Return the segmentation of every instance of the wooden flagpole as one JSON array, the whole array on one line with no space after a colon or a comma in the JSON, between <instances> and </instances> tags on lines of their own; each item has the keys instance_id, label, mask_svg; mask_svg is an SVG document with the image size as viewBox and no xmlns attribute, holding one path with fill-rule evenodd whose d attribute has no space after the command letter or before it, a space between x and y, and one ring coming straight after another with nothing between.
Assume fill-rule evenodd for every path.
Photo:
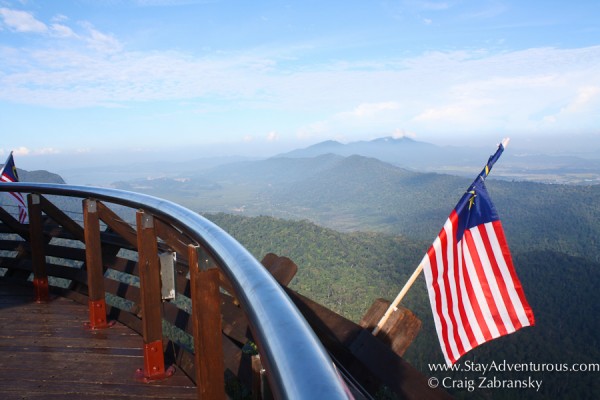
<instances>
[{"instance_id":1,"label":"wooden flagpole","mask_svg":"<svg viewBox=\"0 0 600 400\"><path fill-rule=\"evenodd\" d=\"M416 280L419 275L422 271L424 267L424 262L422 261L417 268L413 273L407 282L402 289L388 308L386 312L379 321L375 328L373 329L372 334L376 336L394 311L397 311L397 307Z\"/></svg>"},{"instance_id":2,"label":"wooden flagpole","mask_svg":"<svg viewBox=\"0 0 600 400\"><path fill-rule=\"evenodd\" d=\"M393 312L397 311L397 307L404 297L408 291L412 286L423 269L424 265L425 257L421 262L394 300L390 305L386 311L373 330L372 333L375 337L378 334L389 318ZM504 149L505 149L509 142L510 138L504 138L501 143Z\"/></svg>"}]
</instances>

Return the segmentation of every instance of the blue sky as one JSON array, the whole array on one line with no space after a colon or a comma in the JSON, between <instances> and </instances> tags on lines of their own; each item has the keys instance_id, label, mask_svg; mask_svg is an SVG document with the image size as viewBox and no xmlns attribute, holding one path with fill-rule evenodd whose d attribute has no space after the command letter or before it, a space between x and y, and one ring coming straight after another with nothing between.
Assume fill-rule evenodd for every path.
<instances>
[{"instance_id":1,"label":"blue sky","mask_svg":"<svg viewBox=\"0 0 600 400\"><path fill-rule=\"evenodd\" d=\"M521 149L579 151L600 150L600 1L445 0L313 1L76 0L70 1L0 0L0 159L14 149L18 165L24 169L45 164L90 161L99 156L149 160L169 153L188 158L227 154L268 155L330 139L346 142L388 136L405 136L438 144L468 144L494 146L503 136L511 136L511 145Z\"/></svg>"}]
</instances>

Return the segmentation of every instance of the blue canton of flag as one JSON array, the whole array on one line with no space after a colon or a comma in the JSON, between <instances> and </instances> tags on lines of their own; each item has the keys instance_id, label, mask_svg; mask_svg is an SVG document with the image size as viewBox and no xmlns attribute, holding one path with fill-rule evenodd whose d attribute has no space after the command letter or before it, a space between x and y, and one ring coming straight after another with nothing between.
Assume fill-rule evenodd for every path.
<instances>
[{"instance_id":1,"label":"blue canton of flag","mask_svg":"<svg viewBox=\"0 0 600 400\"><path fill-rule=\"evenodd\" d=\"M7 160L0 173L0 181L10 183L19 181L16 167L14 163L12 152L11 152ZM18 205L19 215L19 223L26 223L27 219L27 205L23 196L21 193L11 192L10 191L10 195L14 198Z\"/></svg>"}]
</instances>

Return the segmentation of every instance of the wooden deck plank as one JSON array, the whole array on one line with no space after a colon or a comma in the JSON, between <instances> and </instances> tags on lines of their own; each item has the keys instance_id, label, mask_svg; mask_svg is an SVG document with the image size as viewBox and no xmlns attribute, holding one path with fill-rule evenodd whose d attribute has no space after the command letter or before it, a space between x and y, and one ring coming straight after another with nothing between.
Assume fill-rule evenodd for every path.
<instances>
[{"instance_id":1,"label":"wooden deck plank","mask_svg":"<svg viewBox=\"0 0 600 400\"><path fill-rule=\"evenodd\" d=\"M71 300L60 297L53 298L47 303L34 303L32 287L21 287L10 285L0 279L0 399L137 399L141 398L156 399L196 399L196 388L192 381L179 370L170 378L162 381L143 383L134 379L135 371L143 366L143 337L119 323L107 330L92 331L83 327L88 317L87 308Z\"/></svg>"}]
</instances>

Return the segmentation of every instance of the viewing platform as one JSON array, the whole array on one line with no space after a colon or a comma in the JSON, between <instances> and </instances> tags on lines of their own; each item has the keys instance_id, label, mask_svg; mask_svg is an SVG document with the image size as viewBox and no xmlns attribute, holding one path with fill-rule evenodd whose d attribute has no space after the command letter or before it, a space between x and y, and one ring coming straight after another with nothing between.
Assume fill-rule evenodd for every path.
<instances>
[{"instance_id":1,"label":"viewing platform","mask_svg":"<svg viewBox=\"0 0 600 400\"><path fill-rule=\"evenodd\" d=\"M27 200L28 221L20 223L11 207L0 206L0 399L87 399L168 398L187 399L373 399L380 393L392 393L403 399L449 399L444 390L428 388L427 378L400 357L418 328L408 311L386 325L376 337L371 334L373 322L384 309L378 299L358 325L287 287L299 268L289 259L268 253L260 263L240 244L219 227L194 212L169 201L145 195L113 189L38 183L0 184L0 192L21 192Z\"/></svg>"}]
</instances>

